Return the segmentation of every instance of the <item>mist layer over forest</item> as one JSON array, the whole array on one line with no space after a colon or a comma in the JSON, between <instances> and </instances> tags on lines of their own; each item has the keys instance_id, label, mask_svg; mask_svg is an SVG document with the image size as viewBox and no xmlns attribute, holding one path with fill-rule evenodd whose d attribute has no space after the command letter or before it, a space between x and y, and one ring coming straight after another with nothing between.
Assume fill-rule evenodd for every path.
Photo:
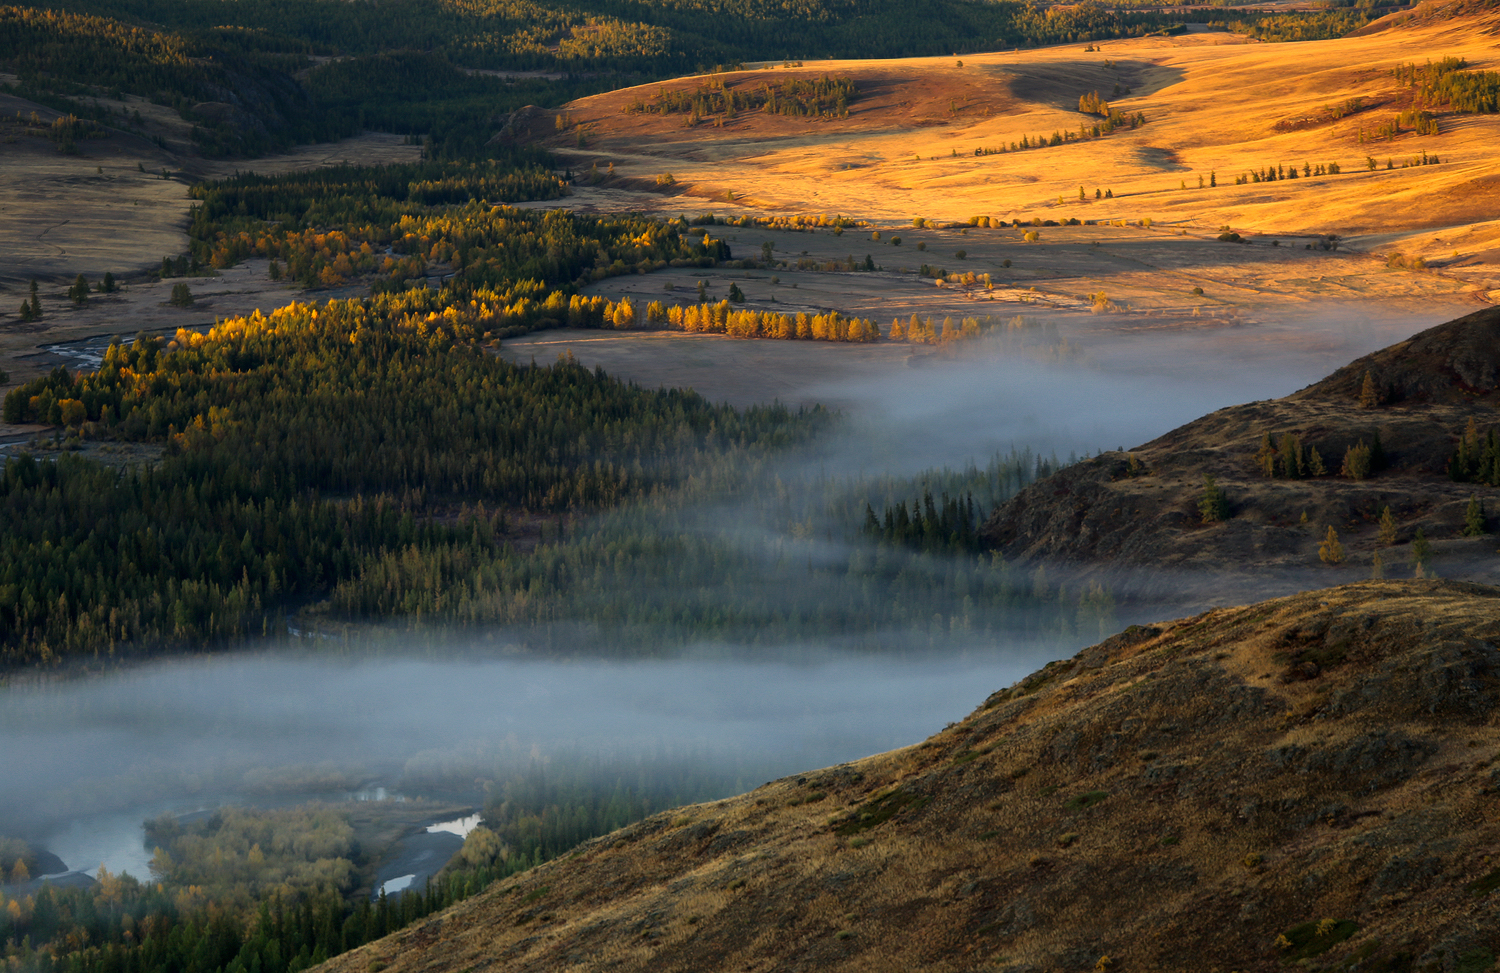
<instances>
[{"instance_id":1,"label":"mist layer over forest","mask_svg":"<svg viewBox=\"0 0 1500 973\"><path fill-rule=\"evenodd\" d=\"M309 636L268 652L154 662L99 676L12 686L0 725L9 781L0 808L8 832L42 835L83 812L183 809L232 799L272 802L317 795L339 799L373 781L403 793L457 795L482 803L515 775L550 765L613 787L620 781L680 775L683 801L742 791L772 777L911 743L1043 663L1153 614L1106 591L1079 591L995 561L950 537L879 546L860 532L865 514L904 501L915 511L923 494L972 498L976 519L1037 474L1074 455L1143 442L1188 419L1236 401L1280 395L1316 379L1333 365L1422 329L1426 320L1352 321L1327 313L1280 324L1275 339L1256 329L1131 334L1091 325L1064 361L974 352L852 379L828 378L812 390L843 408L844 421L805 451L755 470L733 488L662 495L559 527L534 555L573 565L574 588L552 594L556 611L545 626L448 626L411 619L396 628L351 627L313 612L299 620Z\"/></svg>"},{"instance_id":2,"label":"mist layer over forest","mask_svg":"<svg viewBox=\"0 0 1500 973\"><path fill-rule=\"evenodd\" d=\"M1055 345L1026 348L1020 353L988 353L982 342L946 358L913 358L912 364L811 380L801 394L807 398L844 408L855 432L823 446L820 457L838 457L825 469L913 474L927 468L960 465L1015 448L1064 459L1110 449L1131 448L1221 407L1286 395L1320 379L1351 360L1404 339L1451 316L1447 307L1419 317L1397 313L1373 317L1328 303L1312 306L1264 323L1203 319L1184 329L1181 324L1107 315L1066 318L1055 326L1067 349L1060 355ZM713 388L698 388L712 399Z\"/></svg>"}]
</instances>

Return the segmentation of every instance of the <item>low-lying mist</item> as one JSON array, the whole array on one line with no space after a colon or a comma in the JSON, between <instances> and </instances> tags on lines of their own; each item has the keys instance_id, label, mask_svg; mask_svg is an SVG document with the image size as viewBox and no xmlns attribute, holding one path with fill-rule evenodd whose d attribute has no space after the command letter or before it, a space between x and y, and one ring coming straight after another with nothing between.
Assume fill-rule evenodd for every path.
<instances>
[{"instance_id":1,"label":"low-lying mist","mask_svg":"<svg viewBox=\"0 0 1500 973\"><path fill-rule=\"evenodd\" d=\"M1395 313L1374 317L1329 304L1286 312L1273 321L1251 323L1232 318L1147 318L1106 315L1059 318L1054 329L1067 344L1062 354L1053 342L1017 346L987 339L956 343L931 354L918 347L909 362L818 378L800 390L799 399L836 404L852 419L847 436L820 449L818 460L826 472L913 473L932 467L955 466L999 452L1022 449L1060 458L1140 445L1216 409L1255 400L1282 397L1321 379L1348 362L1451 318L1451 308L1438 308L1429 317ZM712 399L712 388L698 389Z\"/></svg>"},{"instance_id":2,"label":"low-lying mist","mask_svg":"<svg viewBox=\"0 0 1500 973\"><path fill-rule=\"evenodd\" d=\"M861 757L921 739L1052 657L1056 645L976 646L937 658L900 660L828 652L812 647L761 661L698 659L569 662L535 658L443 659L310 654L297 648L224 657L163 660L112 674L9 689L0 720L0 747L5 766L0 815L9 828L42 837L70 818L139 808L187 810L234 796L259 802L320 795L338 800L374 781L406 796L457 795L478 802L509 775L553 765L572 773L582 764L601 782L672 767L709 777L718 794L748 789L776 776ZM113 868L142 853L136 848L100 848L98 855L126 854ZM95 868L100 862L65 860L70 867Z\"/></svg>"},{"instance_id":3,"label":"low-lying mist","mask_svg":"<svg viewBox=\"0 0 1500 973\"><path fill-rule=\"evenodd\" d=\"M15 683L0 691L0 833L49 840L71 868L144 867L137 823L147 815L234 800L344 799L375 783L395 792L485 803L519 773L556 771L606 787L661 785L664 799L699 800L747 789L768 779L916 742L1037 667L1142 618L1120 603L1129 593L1070 585L1063 576L1007 565L952 538L905 546L875 542L865 519L900 501L915 507L926 493L973 499L971 529L995 504L1068 457L1143 443L1216 408L1290 393L1356 357L1437 322L1410 318L1359 320L1326 307L1265 326L1214 320L1188 328L1097 316L1062 323L1067 347L974 343L915 353L911 363L818 377L798 397L837 405L846 421L812 450L750 471L727 492L683 491L569 523L566 537L543 539L527 599L536 620L528 626L487 622L480 605L462 625L404 621L363 633L313 613L299 622L311 636L261 650L157 661L81 678ZM80 829L79 820L102 814L114 825Z\"/></svg>"}]
</instances>

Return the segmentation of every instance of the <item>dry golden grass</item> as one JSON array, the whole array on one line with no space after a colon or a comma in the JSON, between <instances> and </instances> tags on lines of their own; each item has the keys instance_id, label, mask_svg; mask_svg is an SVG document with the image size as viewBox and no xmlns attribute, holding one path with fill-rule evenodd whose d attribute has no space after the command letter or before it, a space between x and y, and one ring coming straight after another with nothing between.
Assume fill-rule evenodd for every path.
<instances>
[{"instance_id":1,"label":"dry golden grass","mask_svg":"<svg viewBox=\"0 0 1500 973\"><path fill-rule=\"evenodd\" d=\"M1439 136L1402 135L1395 143L1360 143L1359 132L1390 120L1405 97L1388 71L1399 63L1462 56L1476 69L1495 69L1494 12L1411 24L1370 36L1301 44L1257 44L1223 32L1108 42L1095 54L1077 46L951 58L808 62L800 67L764 66L720 76L732 86L791 76L848 75L863 89L846 119L805 120L745 112L718 128L711 119L689 129L683 117L623 113L633 100L655 96L655 84L581 99L563 113L570 127L542 138L584 174L594 162L607 177L597 186L582 178L569 205L582 210L766 216L847 216L873 224L856 230L725 228L736 257L753 256L769 241L778 262L871 257L889 273L872 276L776 270L712 275L721 293L732 276L755 307L799 302L875 318L1026 313L1067 324L1074 334L1225 333L1243 346L1304 351L1335 363L1346 358L1282 327L1284 321L1337 311L1357 329L1366 318L1433 323L1500 300L1500 197L1492 190L1500 175L1491 146L1500 130L1500 116L1448 117ZM1146 126L1089 142L976 158L973 151L1079 126L1078 95L1096 89L1109 98L1117 82L1133 93L1112 99L1122 109L1147 115ZM634 336L591 348L648 382L713 381L698 369L637 362L659 349ZM1341 175L1234 185L1235 176L1266 165L1342 165ZM938 288L914 272L922 265L992 275L994 289ZM1024 239L1025 228L968 227L970 217L1093 221L1095 225L1042 227L1038 242ZM593 284L590 291L655 299L660 283L625 277ZM1367 110L1331 121L1322 110L1351 98L1363 98ZM1425 151L1444 160L1440 165L1385 170ZM1323 233L1344 236L1337 252L1305 249ZM1387 264L1397 252L1428 264L1421 272ZM1247 236L1250 246L1217 242L1224 225ZM728 387L734 401L752 401L756 390ZM695 88L702 77L669 82L668 87ZM675 176L673 187L655 185L663 172ZM1114 199L1094 200L1099 189L1113 189ZM784 381L774 391L786 397L796 390ZM1108 314L1092 313L1102 292Z\"/></svg>"},{"instance_id":2,"label":"dry golden grass","mask_svg":"<svg viewBox=\"0 0 1500 973\"><path fill-rule=\"evenodd\" d=\"M403 144L403 136L375 133L253 160L206 160L197 155L188 136L191 125L170 108L128 95L123 103L111 106L142 114L147 135L164 139L165 148L134 132L111 128L109 138L81 140L77 155L60 155L50 139L10 135L0 141L0 167L7 175L0 185L0 315L10 318L25 296L25 283L32 277L66 286L80 272L95 280L108 270L120 278L158 265L162 257L184 253L190 200L186 188L197 180L226 177L240 170L274 174L348 162L372 164L417 160L421 147ZM0 94L0 115L36 112L45 123L59 116L59 112L11 95ZM165 168L173 178L161 178Z\"/></svg>"},{"instance_id":3,"label":"dry golden grass","mask_svg":"<svg viewBox=\"0 0 1500 973\"><path fill-rule=\"evenodd\" d=\"M1223 408L1127 452L1111 452L1070 466L998 507L981 532L990 544L1008 557L1070 563L1080 577L1104 577L1139 595L1166 596L1191 591L1211 601L1230 574L1244 581L1243 591L1268 593L1297 586L1319 587L1371 576L1377 553L1386 577L1411 576L1413 544L1419 531L1432 545L1430 568L1442 575L1500 584L1492 536L1464 536L1470 496L1484 498L1489 488L1449 480L1446 468L1469 421L1486 428L1493 422L1500 357L1500 309L1490 308L1442 325L1353 362L1291 397ZM1268 478L1256 459L1268 434L1276 447L1284 434L1300 437L1308 463L1315 448L1328 474ZM1357 480L1341 474L1346 451L1361 442L1370 445L1378 433L1389 467ZM1230 517L1205 524L1198 509L1208 474L1228 496ZM1322 563L1318 548L1332 526L1347 556L1341 564ZM1396 544L1383 543L1378 522L1388 507L1397 525ZM1367 409L1360 401L1366 373L1380 390L1381 402Z\"/></svg>"},{"instance_id":4,"label":"dry golden grass","mask_svg":"<svg viewBox=\"0 0 1500 973\"><path fill-rule=\"evenodd\" d=\"M1361 958L1369 969L1404 969L1402 955L1423 965L1499 946L1500 892L1478 895L1469 886L1496 871L1500 753L1500 596L1492 589L1446 581L1361 583L1127 631L993 695L981 709L917 746L769 784L742 797L663 814L596 841L406 931L329 962L327 970L365 973L377 959L393 971L700 970L1085 970L1109 955L1119 970L1272 970L1297 957L1276 939L1305 921L1350 920L1359 928L1313 961L1316 966ZM905 802L886 819L877 812L891 794Z\"/></svg>"},{"instance_id":5,"label":"dry golden grass","mask_svg":"<svg viewBox=\"0 0 1500 973\"><path fill-rule=\"evenodd\" d=\"M741 203L779 213L841 213L898 225L917 216L957 222L973 216L1152 220L1205 229L1227 225L1261 234L1380 234L1443 227L1445 232L1416 241L1428 259L1483 255L1493 247L1500 199L1492 190L1500 175L1491 147L1500 131L1500 118L1473 115L1444 120L1443 134L1361 145L1357 134L1387 120L1410 100L1387 73L1396 64L1461 55L1476 69L1496 69L1492 13L1330 41L1264 45L1220 32L1105 42L1092 54L1075 45L1028 51L939 58L880 61L823 61L722 75L732 84L828 73L853 77L864 92L846 119L809 121L744 113L722 126L684 127L684 117L622 114L636 97L654 95L655 84L581 99L567 108L572 127L549 142L584 161L614 161L617 173L648 183L661 171L674 174L677 193L718 200L730 191ZM1126 112L1144 112L1148 125L1091 142L975 159L973 150L1079 128L1078 96L1096 90ZM1343 175L1235 186L1234 176L1266 165L1339 162ZM1442 165L1385 171L1385 158L1400 162L1425 150L1443 159ZM1362 97L1366 111L1324 122L1323 107ZM1198 191L1197 179L1218 174L1217 189ZM1309 127L1278 132L1276 123L1305 120ZM1095 188L1113 189L1113 200L1094 201ZM698 200L673 198L665 206L682 208ZM1367 171L1366 156L1379 158L1382 170ZM587 149L576 149L577 130L585 132ZM1112 97L1116 82L1133 93ZM704 79L687 79L672 86L693 87Z\"/></svg>"}]
</instances>

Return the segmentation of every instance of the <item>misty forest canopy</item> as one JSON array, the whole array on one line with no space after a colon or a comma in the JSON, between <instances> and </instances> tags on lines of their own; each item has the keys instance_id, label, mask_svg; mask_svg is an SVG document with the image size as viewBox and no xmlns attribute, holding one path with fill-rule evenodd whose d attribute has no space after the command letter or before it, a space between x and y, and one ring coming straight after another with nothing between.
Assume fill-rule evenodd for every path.
<instances>
[{"instance_id":1,"label":"misty forest canopy","mask_svg":"<svg viewBox=\"0 0 1500 973\"><path fill-rule=\"evenodd\" d=\"M527 104L557 106L582 95L747 61L812 58L926 56L1135 36L1165 30L1183 19L1091 2L1043 8L1010 0L938 0L921 6L890 0L790 0L772 5L735 0L587 0L556 4L521 0L405 0L352 4L339 0L246 0L229 5L215 0L64 0L43 5L0 6L0 68L18 76L15 92L91 120L154 134L136 122L122 96L136 95L173 108L194 124L192 136L205 154L255 154L295 144L339 138L367 129L430 137L437 156L479 156L502 115ZM1308 14L1237 15L1224 23L1272 41L1338 36L1367 22L1376 12L1366 4ZM558 71L565 77L512 79L473 73L473 69ZM1224 19L1207 8L1188 19Z\"/></svg>"},{"instance_id":2,"label":"misty forest canopy","mask_svg":"<svg viewBox=\"0 0 1500 973\"><path fill-rule=\"evenodd\" d=\"M345 167L269 177L245 175L195 188L191 261L221 268L252 254L270 258L307 283L342 283L345 274L373 277L372 296L224 320L209 331L111 346L98 372L74 375L61 368L9 392L2 407L5 421L55 423L74 437L160 445L159 462L121 469L67 454L52 462L16 456L0 472L0 652L7 664L26 665L139 648L218 644L283 629L292 609L328 626L379 618L475 627L520 626L540 649L652 653L712 638L757 645L832 638L875 649L919 631L923 640L963 638L1017 624L1051 632L1103 626L1111 606L1103 590L1067 591L970 552L976 520L1038 473L1038 460L1023 454L916 482L882 479L789 486L769 472L772 462L831 428L827 412L712 406L691 392L643 391L572 363L521 367L496 358L493 338L566 323L612 326L606 301L577 294L590 281L669 265L712 266L731 257L726 243L683 221L517 209L475 197L552 199L562 187L522 151L510 162L436 162L375 168ZM734 495L767 539L736 544L684 523L685 503ZM913 520L899 532L875 535L835 557L806 555L819 540L859 541L865 512L909 502ZM521 536L516 524L541 516L549 519L550 537ZM453 268L440 290L425 285L429 262ZM951 515L962 497L963 525Z\"/></svg>"}]
</instances>

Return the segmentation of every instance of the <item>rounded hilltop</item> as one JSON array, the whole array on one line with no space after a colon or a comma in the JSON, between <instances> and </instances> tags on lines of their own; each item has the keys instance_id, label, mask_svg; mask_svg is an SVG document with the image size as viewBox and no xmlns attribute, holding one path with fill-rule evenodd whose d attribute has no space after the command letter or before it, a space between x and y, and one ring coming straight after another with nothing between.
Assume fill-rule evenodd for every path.
<instances>
[{"instance_id":1,"label":"rounded hilltop","mask_svg":"<svg viewBox=\"0 0 1500 973\"><path fill-rule=\"evenodd\" d=\"M1333 374L1293 397L1306 400L1355 400L1362 394L1367 374L1381 400L1392 403L1441 403L1464 404L1486 401L1500 389L1500 308L1491 307L1423 331L1410 339L1372 353L1346 365Z\"/></svg>"}]
</instances>

